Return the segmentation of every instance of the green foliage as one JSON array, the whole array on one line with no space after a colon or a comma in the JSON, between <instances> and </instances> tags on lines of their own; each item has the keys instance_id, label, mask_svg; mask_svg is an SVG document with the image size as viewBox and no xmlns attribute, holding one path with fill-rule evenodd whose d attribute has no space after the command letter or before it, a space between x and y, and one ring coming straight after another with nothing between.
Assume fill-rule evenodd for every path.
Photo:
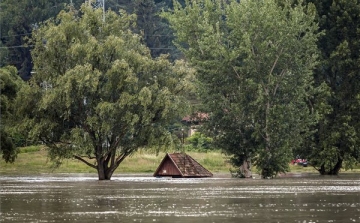
<instances>
[{"instance_id":1,"label":"green foliage","mask_svg":"<svg viewBox=\"0 0 360 223\"><path fill-rule=\"evenodd\" d=\"M15 160L17 156L18 152L18 150L13 143L10 136L9 135L4 129L1 129L0 132L1 147L0 148L0 154L2 154L2 158L7 162L13 163Z\"/></svg>"},{"instance_id":2,"label":"green foliage","mask_svg":"<svg viewBox=\"0 0 360 223\"><path fill-rule=\"evenodd\" d=\"M15 3L11 0L1 0L0 5L0 66L12 65L18 68L20 76L27 81L31 77L32 65L32 60L30 51L33 46L26 44L26 39L31 37L32 31L37 29L42 22L57 15L60 11L70 7L74 9L79 9L84 0L72 0L72 7L69 0L39 0L35 1L23 0L19 0ZM106 10L112 10L117 12L121 9L137 15L137 21L138 27L133 29L143 36L143 40L151 50L151 53L155 58L161 54L170 54L172 59L179 58L179 53L172 43L173 35L167 23L157 15L163 9L167 9L172 7L172 1L135 0L105 0L105 6Z\"/></svg>"},{"instance_id":3,"label":"green foliage","mask_svg":"<svg viewBox=\"0 0 360 223\"><path fill-rule=\"evenodd\" d=\"M18 147L23 147L29 145L30 145L34 142L28 140L25 134L20 134L22 133L15 129L13 129L12 132L12 140L15 146Z\"/></svg>"},{"instance_id":4,"label":"green foliage","mask_svg":"<svg viewBox=\"0 0 360 223\"><path fill-rule=\"evenodd\" d=\"M186 142L190 144L187 146L187 150L191 150L204 152L212 149L212 138L208 137L207 137L203 134L199 132L195 132L195 133L186 139Z\"/></svg>"},{"instance_id":5,"label":"green foliage","mask_svg":"<svg viewBox=\"0 0 360 223\"><path fill-rule=\"evenodd\" d=\"M0 112L1 116L0 123L0 135L1 139L0 144L0 153L5 161L10 163L14 162L18 152L14 143L12 139L13 131L12 126L13 128L14 121L13 114L16 109L17 108L13 106L13 102L18 92L23 84L22 80L18 76L17 71L15 67L8 66L0 68Z\"/></svg>"},{"instance_id":6,"label":"green foliage","mask_svg":"<svg viewBox=\"0 0 360 223\"><path fill-rule=\"evenodd\" d=\"M319 124L314 129L314 133L309 140L310 141L306 148L300 150L299 152L303 157L307 157L312 165L322 174L338 174L341 167L351 168L360 161L360 151L359 147L360 139L360 130L359 101L360 89L359 85L360 69L360 2L357 0L335 0L333 1L307 0L316 5L317 11L317 22L319 22L320 28L325 33L318 42L318 46L321 51L321 62L317 68L314 76L316 85L326 85L329 93L315 97L313 103L320 116Z\"/></svg>"},{"instance_id":7,"label":"green foliage","mask_svg":"<svg viewBox=\"0 0 360 223\"><path fill-rule=\"evenodd\" d=\"M146 0L135 0L126 5L129 11L135 13L137 16L136 25L137 23L136 31L143 36L143 40L148 47L151 51L152 57L157 57L163 54L168 54L171 60L180 58L179 52L173 44L172 42L174 38L173 34L167 22L158 15L163 10L168 10L170 6L169 2L162 1Z\"/></svg>"},{"instance_id":8,"label":"green foliage","mask_svg":"<svg viewBox=\"0 0 360 223\"><path fill-rule=\"evenodd\" d=\"M99 179L109 179L115 170L125 158L144 146L171 147L173 141L171 135L167 130L168 123L181 115L187 107L182 95L190 84L192 71L183 61L169 62L165 56L152 59L149 49L141 43L141 37L131 31L135 23L135 16L121 11L120 15L111 11L107 11L105 22L103 20L102 10L94 10L84 4L79 12L72 10L60 12L56 19L49 20L33 33L31 44L35 45L32 54L36 75L30 80L31 84L20 92L17 103L19 117L25 117L19 127L27 131L32 138L44 142L49 148L49 155L53 161L61 163L62 159L75 158L98 170ZM95 159L95 164L84 158Z\"/></svg>"},{"instance_id":9,"label":"green foliage","mask_svg":"<svg viewBox=\"0 0 360 223\"><path fill-rule=\"evenodd\" d=\"M0 41L0 67L6 66L7 64L7 63L9 52L6 46Z\"/></svg>"},{"instance_id":10,"label":"green foliage","mask_svg":"<svg viewBox=\"0 0 360 223\"><path fill-rule=\"evenodd\" d=\"M187 2L184 8L180 3L175 3L173 12L162 14L170 23L176 34L176 44L196 69L199 82L199 92L208 112L212 116L206 126L209 133L213 133L214 141L218 148L222 148L230 154L234 155L233 163L238 166L250 158L254 160L257 167L261 170L263 177L271 177L288 170L288 163L292 156L292 151L302 145L309 127L315 123L316 114L310 112L311 107L310 100L318 90L313 88L313 80L312 71L317 63L318 54L316 44L318 37L314 8L299 4L293 7L289 1L285 1L281 7L274 0L258 1L225 1L200 0Z\"/></svg>"},{"instance_id":11,"label":"green foliage","mask_svg":"<svg viewBox=\"0 0 360 223\"><path fill-rule=\"evenodd\" d=\"M69 1L63 0L64 1L54 0L39 0L35 1L23 0L19 0L15 2L11 0L2 0L0 3L0 14L1 42L3 47L8 47L5 52L1 50L1 55L4 60L0 61L6 65L12 65L17 68L21 77L26 80L30 78L30 73L32 69L32 64L30 52L30 47L27 46L25 39L30 36L32 31L37 28L42 21L54 16L62 9L65 7L65 3L69 3Z\"/></svg>"}]
</instances>

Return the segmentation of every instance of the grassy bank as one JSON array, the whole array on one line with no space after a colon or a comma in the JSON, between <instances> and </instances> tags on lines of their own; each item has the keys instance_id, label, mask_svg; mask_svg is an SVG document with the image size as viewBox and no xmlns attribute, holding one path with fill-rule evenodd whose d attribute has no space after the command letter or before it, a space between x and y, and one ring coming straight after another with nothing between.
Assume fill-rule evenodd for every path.
<instances>
[{"instance_id":1,"label":"grassy bank","mask_svg":"<svg viewBox=\"0 0 360 223\"><path fill-rule=\"evenodd\" d=\"M75 159L64 160L63 164L58 168L53 168L52 163L47 156L47 151L43 148L34 146L32 147L21 148L15 163L11 164L5 162L4 160L0 159L0 174L25 174L48 173L96 173L96 170ZM126 158L116 171L115 173L147 173L152 174L157 168L161 161L164 157L166 153L161 153L156 156L155 154L144 152L138 152L133 155ZM206 168L213 173L219 173L229 172L230 165L227 157L219 152L209 152L205 153L195 152L186 152Z\"/></svg>"},{"instance_id":2,"label":"grassy bank","mask_svg":"<svg viewBox=\"0 0 360 223\"><path fill-rule=\"evenodd\" d=\"M63 164L58 168L54 168L50 160L48 159L46 150L43 147L35 146L20 148L20 152L14 164L4 163L6 162L0 158L0 174L26 174L53 173L96 173L96 170L75 159L65 160ZM154 154L141 151L143 152L138 152L131 156L126 158L116 171L117 174L126 173L147 173L151 174L155 172L156 169L165 155L165 153L161 153L157 156ZM231 168L228 157L218 151L205 152L186 152L211 172L216 173L229 173L229 169ZM294 165L290 165L291 172L312 172L316 173L313 167L305 167ZM360 173L360 165L356 169L346 172L355 172ZM252 170L256 173L255 169Z\"/></svg>"}]
</instances>

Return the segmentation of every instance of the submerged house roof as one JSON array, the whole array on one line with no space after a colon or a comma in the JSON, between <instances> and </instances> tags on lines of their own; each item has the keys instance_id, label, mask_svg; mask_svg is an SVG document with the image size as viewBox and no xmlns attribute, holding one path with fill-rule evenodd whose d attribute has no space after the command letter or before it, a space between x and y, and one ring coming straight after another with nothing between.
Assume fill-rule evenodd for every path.
<instances>
[{"instance_id":1,"label":"submerged house roof","mask_svg":"<svg viewBox=\"0 0 360 223\"><path fill-rule=\"evenodd\" d=\"M157 169L154 174L155 177L169 177L190 178L211 177L214 175L206 169L194 159L188 155L184 153L173 153L171 154L167 153Z\"/></svg>"}]
</instances>

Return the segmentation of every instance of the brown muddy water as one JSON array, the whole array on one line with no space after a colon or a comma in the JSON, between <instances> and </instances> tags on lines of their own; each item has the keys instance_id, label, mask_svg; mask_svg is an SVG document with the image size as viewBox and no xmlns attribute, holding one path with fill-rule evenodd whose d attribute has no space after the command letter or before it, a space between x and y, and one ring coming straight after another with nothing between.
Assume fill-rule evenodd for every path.
<instances>
[{"instance_id":1,"label":"brown muddy water","mask_svg":"<svg viewBox=\"0 0 360 223\"><path fill-rule=\"evenodd\" d=\"M120 222L154 222L158 223L171 222L206 223L217 222L221 223L240 222L282 222L305 223L328 222L344 223L349 222L360 222L360 174L346 174L335 177L324 177L316 175L290 175L276 179L269 180L255 179L234 179L226 177L218 177L202 179L184 179L156 178L145 176L116 175L111 181L103 182L97 181L96 175L63 175L11 176L0 176L0 222Z\"/></svg>"}]
</instances>

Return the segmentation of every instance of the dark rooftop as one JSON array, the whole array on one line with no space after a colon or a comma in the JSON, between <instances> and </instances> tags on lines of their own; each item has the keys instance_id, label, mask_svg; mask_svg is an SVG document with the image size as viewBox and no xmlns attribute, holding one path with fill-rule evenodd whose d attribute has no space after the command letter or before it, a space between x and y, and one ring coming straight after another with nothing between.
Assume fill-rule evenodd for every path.
<instances>
[{"instance_id":1,"label":"dark rooftop","mask_svg":"<svg viewBox=\"0 0 360 223\"><path fill-rule=\"evenodd\" d=\"M167 153L163 160L154 174L154 176L161 176L184 177L211 177L214 175L206 169L200 164L190 156L184 153L173 153L171 154Z\"/></svg>"}]
</instances>

